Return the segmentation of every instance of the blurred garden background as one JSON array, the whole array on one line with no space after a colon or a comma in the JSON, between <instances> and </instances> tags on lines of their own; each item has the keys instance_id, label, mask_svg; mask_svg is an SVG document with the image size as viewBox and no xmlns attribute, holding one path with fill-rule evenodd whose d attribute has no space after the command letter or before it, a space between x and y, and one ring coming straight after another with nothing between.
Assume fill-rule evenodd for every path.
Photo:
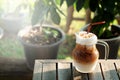
<instances>
[{"instance_id":1,"label":"blurred garden background","mask_svg":"<svg viewBox=\"0 0 120 80\"><path fill-rule=\"evenodd\" d=\"M14 58L25 58L24 55L23 47L22 46L18 40L17 37L17 33L18 33L21 28L22 30L22 28L27 26L30 25L31 21L31 16L33 12L34 6L34 4L35 0L0 0L0 29L1 27L4 31L3 32L3 36L0 40L0 56L2 56ZM73 20L70 26L69 32L67 33L66 34L66 38L64 42L60 45L60 48L58 54L58 59L71 59L71 53L73 49L75 46L75 37L74 33L78 31L85 25L85 21L83 20ZM9 24L9 25L11 29L7 30L8 27L4 27L8 25L3 25L3 20L6 20L3 18L7 18L6 14L10 14L8 13L13 13L9 15L15 14L19 14L20 15L20 19L18 20L19 19L15 19L17 20L22 24L17 24L17 22L14 22L16 27L19 26L19 27L15 33L14 31L15 27L11 26L10 25L12 24L8 23L5 24ZM67 10L67 6L65 2L61 7L60 9L64 12L65 16L61 15L60 14L61 20L60 25L55 25L58 26L63 30L65 31L66 23ZM74 12L73 16L76 17L78 17L84 19L86 15L85 16L85 11L83 8L79 13L75 11ZM120 58L120 50L119 48L118 58ZM118 22L114 21L115 24L118 24L116 23ZM7 17L10 18L12 17Z\"/></svg>"}]
</instances>

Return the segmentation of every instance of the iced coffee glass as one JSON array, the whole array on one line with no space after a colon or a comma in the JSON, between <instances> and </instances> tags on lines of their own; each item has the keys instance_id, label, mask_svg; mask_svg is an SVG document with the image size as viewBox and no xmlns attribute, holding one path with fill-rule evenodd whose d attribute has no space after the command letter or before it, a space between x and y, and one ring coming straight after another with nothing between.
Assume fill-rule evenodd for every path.
<instances>
[{"instance_id":1,"label":"iced coffee glass","mask_svg":"<svg viewBox=\"0 0 120 80\"><path fill-rule=\"evenodd\" d=\"M81 32L75 33L76 37L76 45L72 52L73 62L75 67L77 71L84 73L88 73L92 72L95 68L99 58L99 53L96 47L97 42L98 43L105 46L105 58L107 59L109 51L109 47L107 43L103 41L98 41L97 36L95 34L86 32L87 31L79 31Z\"/></svg>"}]
</instances>

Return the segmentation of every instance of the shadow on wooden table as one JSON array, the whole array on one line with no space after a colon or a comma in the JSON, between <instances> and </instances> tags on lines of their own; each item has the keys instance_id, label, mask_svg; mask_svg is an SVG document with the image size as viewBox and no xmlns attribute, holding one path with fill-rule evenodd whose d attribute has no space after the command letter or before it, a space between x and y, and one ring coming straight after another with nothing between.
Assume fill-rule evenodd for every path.
<instances>
[{"instance_id":1,"label":"shadow on wooden table","mask_svg":"<svg viewBox=\"0 0 120 80\"><path fill-rule=\"evenodd\" d=\"M33 74L31 70L29 70L26 64L26 60L22 59L16 59L12 58L0 57L0 80L32 80L32 76Z\"/></svg>"}]
</instances>

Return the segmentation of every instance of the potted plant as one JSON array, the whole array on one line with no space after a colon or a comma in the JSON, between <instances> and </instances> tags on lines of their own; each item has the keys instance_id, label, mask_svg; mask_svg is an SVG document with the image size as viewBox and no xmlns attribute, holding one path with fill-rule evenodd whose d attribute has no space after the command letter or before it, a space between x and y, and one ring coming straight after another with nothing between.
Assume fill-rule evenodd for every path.
<instances>
[{"instance_id":1,"label":"potted plant","mask_svg":"<svg viewBox=\"0 0 120 80\"><path fill-rule=\"evenodd\" d=\"M88 4L89 6L87 7L91 9L90 10L94 12L95 15L94 16L92 19L92 20L91 24L92 23L98 22L105 21L105 23L100 25L95 25L87 26L90 30L88 31L92 32L97 35L100 40L103 40L107 42L110 48L109 55L109 57L107 58L114 59L112 58L117 58L117 55L120 43L120 26L118 25L113 25L113 21L117 18L116 17L120 15L120 9L119 11L120 6L120 2L117 0L111 0L113 1L105 0L99 0L93 1L95 0L89 0L88 3L84 3L84 4ZM98 48L101 54L100 53L100 58L103 58L104 54L103 55L104 51L102 47L98 45ZM89 28L90 27L92 28Z\"/></svg>"},{"instance_id":2,"label":"potted plant","mask_svg":"<svg viewBox=\"0 0 120 80\"><path fill-rule=\"evenodd\" d=\"M50 4L54 3L54 4L60 3L58 4L62 5L64 1L66 1L68 7L70 6L74 6L78 12L82 9L80 8L84 8L83 7L87 9L89 8L94 14L94 15L91 22L92 23L98 22L105 21L105 23L100 25L92 25L92 26L89 31L92 32L98 36L98 38L105 41L109 44L110 48L109 58L117 58L117 55L120 43L120 27L117 25L113 25L113 21L115 20L117 16L120 16L120 1L118 0L111 0L113 1L106 0L60 0L56 1L56 3L55 2L55 0L42 0L45 1ZM60 12L61 13L56 5L51 5L53 6L49 6L50 8L54 7L56 12ZM102 54L100 54L100 58L103 58L103 52L99 52ZM53 20L51 16L51 21L52 19L54 23L55 22L54 19ZM59 22L59 20L61 19L57 18ZM102 51L104 50L100 50L98 51ZM115 48L117 49L112 49Z\"/></svg>"},{"instance_id":3,"label":"potted plant","mask_svg":"<svg viewBox=\"0 0 120 80\"><path fill-rule=\"evenodd\" d=\"M33 70L34 66L34 63L35 59L56 59L57 57L57 53L59 49L59 46L65 38L65 33L60 28L53 25L45 24L41 23L43 22L47 19L46 16L46 15L43 16L42 14L47 14L47 9L49 6L41 0L41 3L40 1L36 1L35 6L35 7L32 17L32 25L31 27L27 27L21 30L18 34L18 38L20 42L21 42L24 47L24 51L26 56L27 64L30 69ZM42 10L42 9L46 11L41 12L38 10ZM52 14L57 14L53 12L52 12ZM56 22L58 23L57 20Z\"/></svg>"}]
</instances>

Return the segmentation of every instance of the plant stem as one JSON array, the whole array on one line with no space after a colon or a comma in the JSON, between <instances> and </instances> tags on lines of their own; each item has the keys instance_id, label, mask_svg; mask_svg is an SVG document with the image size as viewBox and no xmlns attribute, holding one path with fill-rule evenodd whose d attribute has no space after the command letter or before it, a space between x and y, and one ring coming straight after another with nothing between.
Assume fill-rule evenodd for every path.
<instances>
[{"instance_id":1,"label":"plant stem","mask_svg":"<svg viewBox=\"0 0 120 80\"><path fill-rule=\"evenodd\" d=\"M41 35L42 33L42 27L43 21L41 21L40 24L40 29L39 27L40 30Z\"/></svg>"}]
</instances>

